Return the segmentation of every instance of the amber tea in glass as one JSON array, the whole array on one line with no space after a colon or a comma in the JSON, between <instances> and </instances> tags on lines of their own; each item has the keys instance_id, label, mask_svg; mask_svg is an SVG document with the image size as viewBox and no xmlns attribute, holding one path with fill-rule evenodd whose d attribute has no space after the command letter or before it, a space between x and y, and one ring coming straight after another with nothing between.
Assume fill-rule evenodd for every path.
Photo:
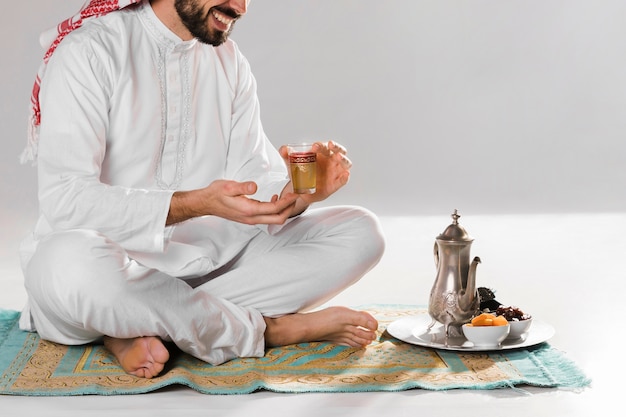
<instances>
[{"instance_id":1,"label":"amber tea in glass","mask_svg":"<svg viewBox=\"0 0 626 417\"><path fill-rule=\"evenodd\" d=\"M303 143L301 144L287 144L290 175L293 187L295 193L304 194L311 194L316 192L316 154L312 149L312 143Z\"/></svg>"}]
</instances>

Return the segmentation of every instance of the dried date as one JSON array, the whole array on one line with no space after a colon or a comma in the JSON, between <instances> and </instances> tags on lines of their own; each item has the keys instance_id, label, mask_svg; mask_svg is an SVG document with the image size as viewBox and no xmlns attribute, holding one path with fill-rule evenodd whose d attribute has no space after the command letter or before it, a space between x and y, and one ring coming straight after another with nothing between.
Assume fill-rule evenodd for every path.
<instances>
[{"instance_id":1,"label":"dried date","mask_svg":"<svg viewBox=\"0 0 626 417\"><path fill-rule=\"evenodd\" d=\"M529 319L531 316L525 313L520 309L516 307L512 306L501 306L496 309L496 315L500 316L504 316L508 321L520 321Z\"/></svg>"}]
</instances>

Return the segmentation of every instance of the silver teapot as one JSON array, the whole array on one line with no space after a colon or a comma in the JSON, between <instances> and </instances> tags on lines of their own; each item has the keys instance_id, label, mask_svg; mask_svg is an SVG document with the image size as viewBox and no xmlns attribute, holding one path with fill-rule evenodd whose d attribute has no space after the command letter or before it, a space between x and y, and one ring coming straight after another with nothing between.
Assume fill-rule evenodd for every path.
<instances>
[{"instance_id":1,"label":"silver teapot","mask_svg":"<svg viewBox=\"0 0 626 417\"><path fill-rule=\"evenodd\" d=\"M452 215L453 222L436 239L434 246L434 255L437 275L429 297L428 312L432 319L428 331L438 322L444 325L446 344L451 334L451 328L455 328L459 331L462 324L469 322L474 315L479 311L480 300L476 284L476 267L481 261L479 257L475 257L470 265L470 248L473 240L458 222L460 216L456 209Z\"/></svg>"}]
</instances>

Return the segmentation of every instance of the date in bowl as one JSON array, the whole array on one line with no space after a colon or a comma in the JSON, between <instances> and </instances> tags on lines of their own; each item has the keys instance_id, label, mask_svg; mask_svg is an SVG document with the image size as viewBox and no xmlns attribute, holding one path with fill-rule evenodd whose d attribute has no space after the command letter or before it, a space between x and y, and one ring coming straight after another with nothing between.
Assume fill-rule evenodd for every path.
<instances>
[{"instance_id":1,"label":"date in bowl","mask_svg":"<svg viewBox=\"0 0 626 417\"><path fill-rule=\"evenodd\" d=\"M532 323L532 316L526 313L517 307L511 306L501 306L494 312L498 316L503 316L509 323L511 327L509 334L508 339L518 339L523 337L528 333Z\"/></svg>"}]
</instances>

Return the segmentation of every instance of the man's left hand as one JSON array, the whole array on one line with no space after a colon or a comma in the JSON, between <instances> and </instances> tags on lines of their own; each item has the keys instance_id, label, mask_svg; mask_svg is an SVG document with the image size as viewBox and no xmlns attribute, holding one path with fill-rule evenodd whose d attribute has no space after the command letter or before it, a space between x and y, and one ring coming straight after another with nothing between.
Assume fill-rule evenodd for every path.
<instances>
[{"instance_id":1,"label":"man's left hand","mask_svg":"<svg viewBox=\"0 0 626 417\"><path fill-rule=\"evenodd\" d=\"M325 142L315 142L312 148L316 153L316 192L312 194L300 194L299 196L307 205L314 202L323 201L333 194L342 187L347 184L349 180L352 163L347 156L347 151L345 147L333 141ZM288 164L287 146L282 146L279 151L284 160Z\"/></svg>"}]
</instances>

